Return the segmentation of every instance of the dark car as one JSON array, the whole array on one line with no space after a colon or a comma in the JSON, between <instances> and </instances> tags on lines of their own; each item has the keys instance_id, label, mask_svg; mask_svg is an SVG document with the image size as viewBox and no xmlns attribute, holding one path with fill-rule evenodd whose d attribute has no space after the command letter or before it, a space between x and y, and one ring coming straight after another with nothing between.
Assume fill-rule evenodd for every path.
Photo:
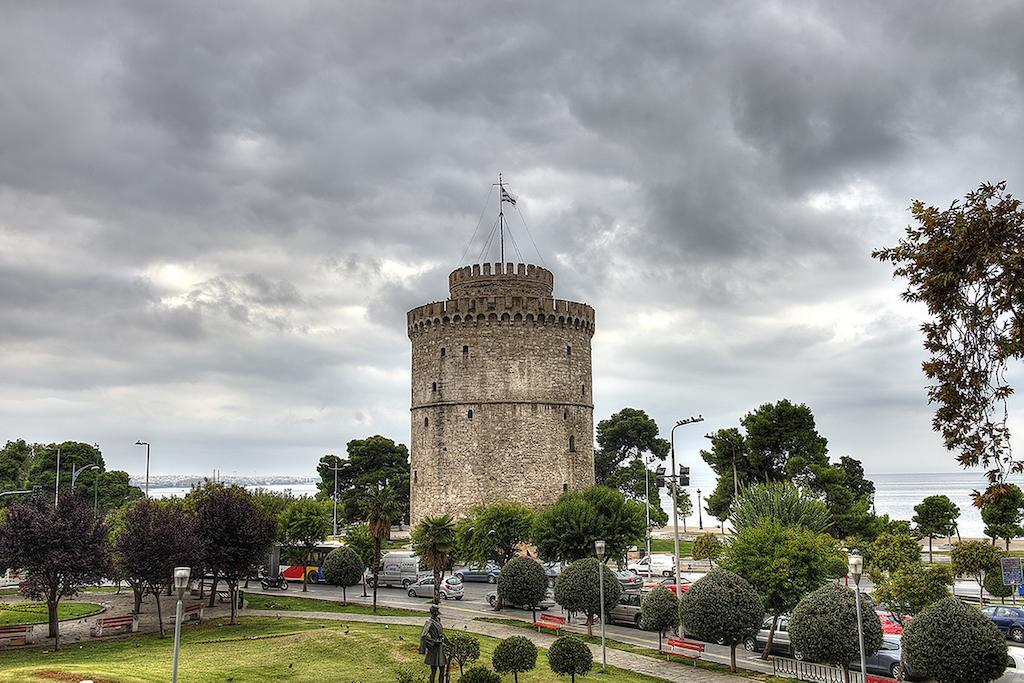
<instances>
[{"instance_id":1,"label":"dark car","mask_svg":"<svg viewBox=\"0 0 1024 683\"><path fill-rule=\"evenodd\" d=\"M634 572L630 570L615 570L614 572L619 582L624 590L640 590L643 586L644 582L643 578L638 575Z\"/></svg>"},{"instance_id":2,"label":"dark car","mask_svg":"<svg viewBox=\"0 0 1024 683\"><path fill-rule=\"evenodd\" d=\"M1009 606L1001 606L990 605L979 610L994 623L1004 635L1015 642L1024 642L1024 608Z\"/></svg>"},{"instance_id":3,"label":"dark car","mask_svg":"<svg viewBox=\"0 0 1024 683\"><path fill-rule=\"evenodd\" d=\"M901 665L901 650L900 637L896 635L884 635L883 644L876 654L864 657L868 674L876 674L900 680L920 681L927 678L916 673L907 665ZM853 661L849 668L856 671L860 670L859 661ZM899 675L903 666L903 677Z\"/></svg>"},{"instance_id":4,"label":"dark car","mask_svg":"<svg viewBox=\"0 0 1024 683\"><path fill-rule=\"evenodd\" d=\"M472 564L456 571L455 575L465 582L485 582L494 584L501 573L501 568L496 562L490 561L484 564Z\"/></svg>"}]
</instances>

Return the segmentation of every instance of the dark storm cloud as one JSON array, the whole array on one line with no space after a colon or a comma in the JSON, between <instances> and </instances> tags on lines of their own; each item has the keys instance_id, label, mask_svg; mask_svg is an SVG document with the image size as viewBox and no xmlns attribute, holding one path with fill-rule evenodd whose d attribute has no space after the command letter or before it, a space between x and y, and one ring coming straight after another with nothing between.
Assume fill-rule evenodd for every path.
<instances>
[{"instance_id":1,"label":"dark storm cloud","mask_svg":"<svg viewBox=\"0 0 1024 683\"><path fill-rule=\"evenodd\" d=\"M107 3L79 7L29 3L7 9L0 31L0 346L1 425L8 438L107 440L109 460L125 466L137 432L151 433L182 458L165 470L207 469L210 462L266 471L298 471L351 438L377 431L405 441L408 427L408 308L445 297L449 269L478 258L495 219L495 200L480 214L497 170L505 171L531 234L511 210L510 258L544 263L556 272L556 294L596 306L595 393L599 418L627 404L644 407L666 423L680 412L703 412L723 427L757 404L784 396L811 404L837 449L891 470L935 450L920 374L919 311L902 305L886 268L869 260L870 250L897 239L911 197L944 205L984 179L1021 181L1023 41L1016 39L1024 9L1017 3L649 3L471 4Z\"/></svg>"}]
</instances>

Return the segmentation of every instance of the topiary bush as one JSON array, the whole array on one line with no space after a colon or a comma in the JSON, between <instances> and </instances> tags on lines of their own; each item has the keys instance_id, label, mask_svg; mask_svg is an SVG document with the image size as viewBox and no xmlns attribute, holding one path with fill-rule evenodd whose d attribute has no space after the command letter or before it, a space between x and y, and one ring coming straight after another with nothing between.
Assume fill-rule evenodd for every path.
<instances>
[{"instance_id":1,"label":"topiary bush","mask_svg":"<svg viewBox=\"0 0 1024 683\"><path fill-rule=\"evenodd\" d=\"M518 673L532 670L536 666L537 648L531 640L523 636L512 636L501 641L496 647L492 656L492 665L496 672L503 673L513 673L514 681L518 683Z\"/></svg>"},{"instance_id":2,"label":"topiary bush","mask_svg":"<svg viewBox=\"0 0 1024 683\"><path fill-rule=\"evenodd\" d=\"M497 673L481 665L477 665L467 669L460 676L459 683L501 683L501 676Z\"/></svg>"},{"instance_id":3,"label":"topiary bush","mask_svg":"<svg viewBox=\"0 0 1024 683\"><path fill-rule=\"evenodd\" d=\"M720 557L724 549L722 542L716 534L706 533L697 537L694 542L692 550L692 556L694 560L700 560L707 559L712 566L716 560Z\"/></svg>"},{"instance_id":4,"label":"topiary bush","mask_svg":"<svg viewBox=\"0 0 1024 683\"><path fill-rule=\"evenodd\" d=\"M984 581L984 590L991 595L1002 599L1003 604L1005 604L1005 598L1013 594L1013 586L1004 585L1002 578L1002 572L991 571L985 574Z\"/></svg>"},{"instance_id":5,"label":"topiary bush","mask_svg":"<svg viewBox=\"0 0 1024 683\"><path fill-rule=\"evenodd\" d=\"M354 550L346 546L342 546L331 551L324 559L322 567L326 583L343 587L343 602L347 602L347 587L359 584L362 580L364 569L362 559Z\"/></svg>"},{"instance_id":6,"label":"topiary bush","mask_svg":"<svg viewBox=\"0 0 1024 683\"><path fill-rule=\"evenodd\" d=\"M804 597L797 605L789 620L788 630L794 651L799 651L805 659L832 664L847 668L852 661L859 660L860 651L857 619L856 598L854 590L834 582L818 589ZM869 657L879 650L884 640L880 621L874 611L874 604L869 596L861 595L861 610L865 654Z\"/></svg>"},{"instance_id":7,"label":"topiary bush","mask_svg":"<svg viewBox=\"0 0 1024 683\"><path fill-rule=\"evenodd\" d=\"M460 675L463 671L465 666L477 660L480 655L480 647L478 639L462 631L450 630L445 635L445 651L449 659L459 664Z\"/></svg>"},{"instance_id":8,"label":"topiary bush","mask_svg":"<svg viewBox=\"0 0 1024 683\"><path fill-rule=\"evenodd\" d=\"M685 630L706 641L728 644L730 649L732 671L736 671L736 645L757 633L763 621L765 612L761 599L748 582L737 574L722 568L716 568L697 581L684 593L680 603L680 618Z\"/></svg>"},{"instance_id":9,"label":"topiary bush","mask_svg":"<svg viewBox=\"0 0 1024 683\"><path fill-rule=\"evenodd\" d=\"M571 681L575 681L575 675L584 675L590 671L593 665L593 656L588 646L578 637L567 635L558 638L549 648L547 657L550 669L555 673L563 675L567 674L571 676Z\"/></svg>"},{"instance_id":10,"label":"topiary bush","mask_svg":"<svg viewBox=\"0 0 1024 683\"><path fill-rule=\"evenodd\" d=\"M508 561L503 567L497 581L498 592L501 600L515 606L535 606L545 598L548 589L547 576L543 567L538 561L525 557L517 557Z\"/></svg>"},{"instance_id":11,"label":"topiary bush","mask_svg":"<svg viewBox=\"0 0 1024 683\"><path fill-rule=\"evenodd\" d=\"M955 597L947 597L928 607L907 624L902 635L903 656L912 669L941 683L986 683L1000 677L1007 666L1007 645L1003 635L995 625L975 608L965 604Z\"/></svg>"},{"instance_id":12,"label":"topiary bush","mask_svg":"<svg viewBox=\"0 0 1024 683\"><path fill-rule=\"evenodd\" d=\"M659 635L659 651L661 648L661 642L665 631L676 626L679 622L679 601L674 593L664 586L658 585L650 592L643 596L641 603L641 628L648 631L657 631Z\"/></svg>"},{"instance_id":13,"label":"topiary bush","mask_svg":"<svg viewBox=\"0 0 1024 683\"><path fill-rule=\"evenodd\" d=\"M621 586L616 576L605 564L601 563L595 558L584 558L571 563L557 578L554 593L556 602L569 612L585 614L588 635L592 635L592 624L601 611L598 568L604 573L604 608L606 613L615 607L622 592Z\"/></svg>"}]
</instances>

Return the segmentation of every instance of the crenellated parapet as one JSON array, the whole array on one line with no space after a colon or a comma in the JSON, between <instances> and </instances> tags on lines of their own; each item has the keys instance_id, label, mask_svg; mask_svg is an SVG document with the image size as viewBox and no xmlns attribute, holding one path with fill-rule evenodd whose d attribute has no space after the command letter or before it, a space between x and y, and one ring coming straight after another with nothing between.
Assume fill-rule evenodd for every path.
<instances>
[{"instance_id":1,"label":"crenellated parapet","mask_svg":"<svg viewBox=\"0 0 1024 683\"><path fill-rule=\"evenodd\" d=\"M553 298L554 274L550 271L537 265L521 263L484 263L458 268L450 273L449 278L450 299L456 299L506 295L545 298Z\"/></svg>"},{"instance_id":2,"label":"crenellated parapet","mask_svg":"<svg viewBox=\"0 0 1024 683\"><path fill-rule=\"evenodd\" d=\"M558 299L515 296L479 297L454 299L424 305L410 310L407 314L408 334L410 338L448 326L495 325L545 325L566 327L585 331L589 337L593 337L595 326L595 313L593 307L581 303Z\"/></svg>"}]
</instances>

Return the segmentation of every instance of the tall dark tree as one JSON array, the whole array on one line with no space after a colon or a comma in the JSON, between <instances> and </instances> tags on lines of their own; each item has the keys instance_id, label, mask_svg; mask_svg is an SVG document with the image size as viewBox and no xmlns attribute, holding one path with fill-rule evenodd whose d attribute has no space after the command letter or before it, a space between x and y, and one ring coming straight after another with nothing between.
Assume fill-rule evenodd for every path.
<instances>
[{"instance_id":1,"label":"tall dark tree","mask_svg":"<svg viewBox=\"0 0 1024 683\"><path fill-rule=\"evenodd\" d=\"M248 491L239 486L211 486L196 497L196 512L204 565L228 584L231 607L231 624L237 624L237 606L238 582L256 572L267 559L276 534L276 521L257 507Z\"/></svg>"},{"instance_id":2,"label":"tall dark tree","mask_svg":"<svg viewBox=\"0 0 1024 683\"><path fill-rule=\"evenodd\" d=\"M849 456L842 456L837 463L822 466L814 465L810 468L812 475L808 484L808 490L825 504L832 517L832 524L829 529L829 533L838 538L853 536L873 537L880 529L872 509L875 487L873 482L865 478L861 462Z\"/></svg>"},{"instance_id":3,"label":"tall dark tree","mask_svg":"<svg viewBox=\"0 0 1024 683\"><path fill-rule=\"evenodd\" d=\"M654 460L664 462L669 453L670 441L660 437L657 423L642 410L631 408L624 408L609 418L598 423L596 437L598 447L595 453L595 469L596 483L618 490L631 499L643 502L650 498L652 523L663 526L668 520L668 515L661 506L661 498L654 473L650 471L647 461Z\"/></svg>"},{"instance_id":4,"label":"tall dark tree","mask_svg":"<svg viewBox=\"0 0 1024 683\"><path fill-rule=\"evenodd\" d=\"M942 433L947 449L959 452L956 459L964 467L984 467L996 497L1010 473L1022 471L1022 463L1013 460L1008 425L1008 401L1014 390L1007 381L1009 363L1024 358L1024 267L1024 213L1020 201L1006 192L1006 182L984 183L944 211L916 199L909 207L916 224L907 227L905 237L895 246L874 251L872 257L894 265L894 277L906 278L907 286L902 295L906 301L925 303L930 319L921 326L930 358L921 365L931 383L928 388L929 401L937 405L932 428ZM978 496L975 503L981 506L984 496Z\"/></svg>"},{"instance_id":5,"label":"tall dark tree","mask_svg":"<svg viewBox=\"0 0 1024 683\"><path fill-rule=\"evenodd\" d=\"M595 539L606 540L607 556L614 561L624 558L629 547L643 542L646 529L644 506L633 500L628 500L619 492L604 486L594 486L582 491L571 491L563 494L555 504L537 514L532 533L538 554L543 559L553 561L573 561L593 556Z\"/></svg>"},{"instance_id":6,"label":"tall dark tree","mask_svg":"<svg viewBox=\"0 0 1024 683\"><path fill-rule=\"evenodd\" d=\"M0 491L22 490L27 488L29 479L28 475L33 457L33 446L22 439L14 441L7 441L4 447L0 451ZM10 501L0 498L0 502L5 503Z\"/></svg>"},{"instance_id":7,"label":"tall dark tree","mask_svg":"<svg viewBox=\"0 0 1024 683\"><path fill-rule=\"evenodd\" d=\"M456 543L459 556L467 562L484 562L491 559L502 566L518 554L519 548L529 537L534 517L533 511L521 503L510 501L498 501L488 505L476 507L456 525Z\"/></svg>"},{"instance_id":8,"label":"tall dark tree","mask_svg":"<svg viewBox=\"0 0 1024 683\"><path fill-rule=\"evenodd\" d=\"M1024 533L1022 526L1024 519L1024 492L1015 484L1006 484L1001 489L998 495L991 495L986 498L981 510L981 516L986 525L984 530L986 535L991 536L993 545L998 538L1004 539L1006 550L1009 550L1010 541L1020 536Z\"/></svg>"},{"instance_id":9,"label":"tall dark tree","mask_svg":"<svg viewBox=\"0 0 1024 683\"><path fill-rule=\"evenodd\" d=\"M914 507L915 513L913 520L917 528L917 532L929 538L929 563L932 563L932 541L937 536L950 536L956 528L956 522L960 514L960 510L947 495L934 495L927 497L920 503Z\"/></svg>"},{"instance_id":10,"label":"tall dark tree","mask_svg":"<svg viewBox=\"0 0 1024 683\"><path fill-rule=\"evenodd\" d=\"M0 522L0 566L21 568L26 577L23 588L26 596L47 602L49 633L59 647L58 605L62 598L74 596L83 585L100 581L110 570L110 548L106 526L100 517L93 514L92 501L69 493L55 510L51 496L41 492L28 500L12 503Z\"/></svg>"},{"instance_id":11,"label":"tall dark tree","mask_svg":"<svg viewBox=\"0 0 1024 683\"><path fill-rule=\"evenodd\" d=\"M363 515L366 520L369 533L373 539L373 549L372 562L370 566L372 576L373 598L373 610L376 614L377 604L378 577L380 569L382 544L390 538L391 526L402 516L402 508L391 486L378 486L370 489L362 502Z\"/></svg>"},{"instance_id":12,"label":"tall dark tree","mask_svg":"<svg viewBox=\"0 0 1024 683\"><path fill-rule=\"evenodd\" d=\"M408 521L410 488L409 457L407 447L382 436L376 435L362 439L355 439L347 443L347 457L343 459L330 455L318 465L318 473L321 478L318 488L324 497L332 498L334 490L335 473L332 468L338 465L338 502L339 516L350 522L362 520L362 499L369 490L375 487L390 487L403 511L401 519Z\"/></svg>"}]
</instances>

